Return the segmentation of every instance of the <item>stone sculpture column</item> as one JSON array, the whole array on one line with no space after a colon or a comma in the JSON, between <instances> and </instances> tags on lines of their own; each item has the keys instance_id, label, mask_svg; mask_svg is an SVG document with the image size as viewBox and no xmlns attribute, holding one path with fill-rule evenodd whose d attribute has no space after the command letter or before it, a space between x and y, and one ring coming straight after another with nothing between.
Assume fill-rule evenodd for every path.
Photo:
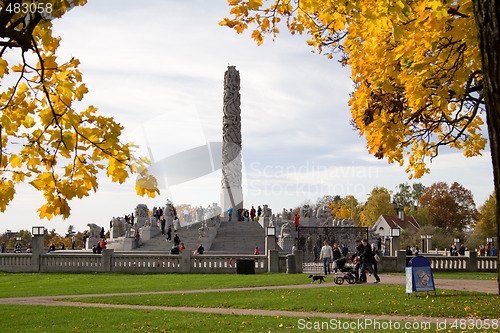
<instances>
[{"instance_id":1,"label":"stone sculpture column","mask_svg":"<svg viewBox=\"0 0 500 333\"><path fill-rule=\"evenodd\" d=\"M222 164L221 201L222 213L224 217L228 216L227 210L233 207L233 216L237 216L238 209L243 208L242 181L242 168L241 151L242 147L241 128L240 89L240 78L239 73L234 66L228 66L224 79L223 116L223 135L222 158Z\"/></svg>"}]
</instances>

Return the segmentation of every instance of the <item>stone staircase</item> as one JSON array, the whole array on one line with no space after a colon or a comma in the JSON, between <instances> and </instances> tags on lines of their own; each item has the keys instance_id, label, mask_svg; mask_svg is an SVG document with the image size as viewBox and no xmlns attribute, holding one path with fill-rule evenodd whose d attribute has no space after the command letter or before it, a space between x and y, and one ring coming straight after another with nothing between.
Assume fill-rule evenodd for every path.
<instances>
[{"instance_id":1,"label":"stone staircase","mask_svg":"<svg viewBox=\"0 0 500 333\"><path fill-rule=\"evenodd\" d=\"M140 247L133 251L164 251L170 253L170 250L173 244L173 240L175 236L176 232L172 231L172 239L171 243L166 241L167 235L159 235L149 240L142 242ZM177 230L177 233L179 237L184 244L187 250L193 251L197 249L200 243L198 231L199 223L189 228L183 227Z\"/></svg>"},{"instance_id":2,"label":"stone staircase","mask_svg":"<svg viewBox=\"0 0 500 333\"><path fill-rule=\"evenodd\" d=\"M259 223L246 221L242 222L233 221L231 222L222 222L218 230L216 237L211 246L210 252L244 254L253 254L256 246L258 246L260 253L264 255L265 247L265 234L264 229Z\"/></svg>"},{"instance_id":3,"label":"stone staircase","mask_svg":"<svg viewBox=\"0 0 500 333\"><path fill-rule=\"evenodd\" d=\"M215 238L211 245L207 244L203 244L206 251L218 253L253 254L256 246L258 247L261 254L264 254L265 246L265 234L264 230L260 224L255 222L239 222L233 221L231 222L221 222ZM172 242L166 242L166 235L159 235L146 241L141 242L141 246L133 251L144 251L163 252L170 253L175 233L173 230L172 235ZM187 250L192 252L198 248L200 242L198 230L200 224L194 224L190 228L182 227L176 231Z\"/></svg>"}]
</instances>

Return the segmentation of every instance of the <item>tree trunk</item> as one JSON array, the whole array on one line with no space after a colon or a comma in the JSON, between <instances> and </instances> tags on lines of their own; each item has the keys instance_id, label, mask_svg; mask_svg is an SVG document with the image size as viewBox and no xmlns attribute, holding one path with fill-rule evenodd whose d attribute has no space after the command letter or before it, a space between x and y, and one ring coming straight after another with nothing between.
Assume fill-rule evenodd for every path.
<instances>
[{"instance_id":1,"label":"tree trunk","mask_svg":"<svg viewBox=\"0 0 500 333\"><path fill-rule=\"evenodd\" d=\"M487 120L493 167L497 206L496 220L497 222L497 236L500 240L500 141L499 143L500 135L500 52L498 47L500 43L500 0L474 0L474 8L476 24L478 31L479 46L481 54L484 88L484 92L487 114ZM500 255L497 255L499 293L500 295L500 259Z\"/></svg>"}]
</instances>

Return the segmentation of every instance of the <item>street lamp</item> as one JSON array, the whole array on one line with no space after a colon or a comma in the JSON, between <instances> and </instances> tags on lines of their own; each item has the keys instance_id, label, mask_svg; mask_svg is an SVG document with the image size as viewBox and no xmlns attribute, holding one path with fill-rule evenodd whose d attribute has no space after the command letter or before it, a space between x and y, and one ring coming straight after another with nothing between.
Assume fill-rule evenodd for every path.
<instances>
[{"instance_id":1,"label":"street lamp","mask_svg":"<svg viewBox=\"0 0 500 333\"><path fill-rule=\"evenodd\" d=\"M32 236L39 236L44 235L44 227L42 226L35 226L33 227L32 228Z\"/></svg>"},{"instance_id":2,"label":"street lamp","mask_svg":"<svg viewBox=\"0 0 500 333\"><path fill-rule=\"evenodd\" d=\"M393 237L399 237L400 235L400 229L398 228L394 228L396 229L390 229L390 236Z\"/></svg>"},{"instance_id":3,"label":"street lamp","mask_svg":"<svg viewBox=\"0 0 500 333\"><path fill-rule=\"evenodd\" d=\"M274 227L267 227L266 230L266 236L276 236L276 228Z\"/></svg>"},{"instance_id":4,"label":"street lamp","mask_svg":"<svg viewBox=\"0 0 500 333\"><path fill-rule=\"evenodd\" d=\"M460 241L460 239L459 238L455 238L454 241L455 243L459 243Z\"/></svg>"},{"instance_id":5,"label":"street lamp","mask_svg":"<svg viewBox=\"0 0 500 333\"><path fill-rule=\"evenodd\" d=\"M487 243L492 243L493 242L493 238L487 238Z\"/></svg>"}]
</instances>

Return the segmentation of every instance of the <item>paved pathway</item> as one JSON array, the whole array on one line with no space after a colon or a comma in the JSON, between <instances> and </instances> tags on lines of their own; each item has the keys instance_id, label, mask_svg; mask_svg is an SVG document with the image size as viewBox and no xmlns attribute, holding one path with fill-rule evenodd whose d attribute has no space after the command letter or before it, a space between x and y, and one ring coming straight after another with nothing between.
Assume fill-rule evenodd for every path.
<instances>
[{"instance_id":1,"label":"paved pathway","mask_svg":"<svg viewBox=\"0 0 500 333\"><path fill-rule=\"evenodd\" d=\"M136 309L178 311L229 314L274 316L300 317L343 318L353 318L353 314L341 313L308 312L250 309L220 308L179 307L157 306L150 306L119 304L86 303L80 302L60 302L59 299L78 297L80 298L112 296L167 294L213 292L256 290L283 289L296 289L326 287L345 287L349 284L337 285L332 282L320 284L288 285L253 287L175 291L122 293L99 294L73 295L47 296L6 298L0 298L0 305L8 304L15 305L33 305L58 306L123 308ZM497 289L498 285L496 280L464 280L438 279L434 281L438 289L442 289L475 291L489 293L497 293ZM356 319L367 319L429 322L434 323L441 322L446 319L453 320L457 318L443 318L416 316L378 315L355 314ZM383 284L392 285L405 285L405 277L393 275L380 275Z\"/></svg>"}]
</instances>

